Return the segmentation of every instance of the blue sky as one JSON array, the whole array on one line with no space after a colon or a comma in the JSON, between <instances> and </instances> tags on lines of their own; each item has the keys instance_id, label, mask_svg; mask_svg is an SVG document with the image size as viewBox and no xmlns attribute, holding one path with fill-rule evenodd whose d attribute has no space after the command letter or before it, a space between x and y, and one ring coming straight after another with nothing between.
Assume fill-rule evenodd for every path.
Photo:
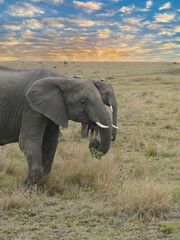
<instances>
[{"instance_id":1,"label":"blue sky","mask_svg":"<svg viewBox=\"0 0 180 240\"><path fill-rule=\"evenodd\" d=\"M168 1L164 0L153 1L149 0L145 1L129 0L86 1L76 0L33 0L25 1L0 0L0 61L12 60L33 61L59 61L63 60L74 61L180 61L180 4L179 0Z\"/></svg>"}]
</instances>

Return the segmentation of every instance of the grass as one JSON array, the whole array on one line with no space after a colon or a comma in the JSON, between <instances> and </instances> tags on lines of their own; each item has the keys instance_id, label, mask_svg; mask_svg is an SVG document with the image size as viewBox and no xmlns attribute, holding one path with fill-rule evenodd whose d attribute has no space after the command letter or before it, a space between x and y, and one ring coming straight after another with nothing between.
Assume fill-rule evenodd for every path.
<instances>
[{"instance_id":1,"label":"grass","mask_svg":"<svg viewBox=\"0 0 180 240\"><path fill-rule=\"evenodd\" d=\"M17 144L6 145L0 148L0 232L0 239L110 239L134 240L141 239L155 240L160 239L178 239L180 232L179 226L180 192L179 184L180 180L180 149L179 145L180 139L179 133L180 129L180 97L179 92L180 88L179 75L165 73L179 68L179 64L167 63L110 63L106 62L98 63L84 63L80 62L64 64L60 62L23 62L7 62L3 65L16 68L47 66L55 67L60 71L71 76L80 75L97 79L103 77L113 84L117 96L118 106L118 125L120 129L117 135L117 140L112 144L109 152L99 160L91 157L87 143L80 142L80 125L70 121L69 128L61 130L68 141L59 142L52 171L44 186L25 193L18 189L18 182L26 177L27 171L27 165L24 157Z\"/></svg>"}]
</instances>

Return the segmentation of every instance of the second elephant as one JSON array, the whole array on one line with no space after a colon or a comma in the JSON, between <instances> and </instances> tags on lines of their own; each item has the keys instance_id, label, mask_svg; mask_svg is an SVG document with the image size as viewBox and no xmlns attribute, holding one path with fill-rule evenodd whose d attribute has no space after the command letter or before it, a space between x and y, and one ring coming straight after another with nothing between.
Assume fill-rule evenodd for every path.
<instances>
[{"instance_id":1,"label":"second elephant","mask_svg":"<svg viewBox=\"0 0 180 240\"><path fill-rule=\"evenodd\" d=\"M100 81L91 79L91 80L99 92L101 96L101 98L105 105L109 106L111 108L112 114L112 123L114 127L112 130L112 141L115 141L116 139L117 113L117 102L115 92L111 84L101 79ZM82 139L86 139L88 138L89 130L91 130L92 134L94 131L97 137L98 126L87 125L86 123L82 123L81 137Z\"/></svg>"}]
</instances>

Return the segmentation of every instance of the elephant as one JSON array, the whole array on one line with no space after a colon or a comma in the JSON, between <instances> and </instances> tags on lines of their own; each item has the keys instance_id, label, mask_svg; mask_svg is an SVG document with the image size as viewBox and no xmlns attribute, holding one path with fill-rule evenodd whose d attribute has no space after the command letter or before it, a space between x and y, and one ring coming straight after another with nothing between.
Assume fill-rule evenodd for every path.
<instances>
[{"instance_id":1,"label":"elephant","mask_svg":"<svg viewBox=\"0 0 180 240\"><path fill-rule=\"evenodd\" d=\"M28 177L19 185L23 187L28 187L37 183L50 173L58 142L59 132L59 126L68 127L68 120L89 124L96 124L100 133L100 140L92 139L89 144L89 150L93 148L95 152L105 154L107 153L111 145L112 125L110 116L106 108L99 92L97 88L91 80L87 79L81 79L68 77L60 73L56 69L46 68L38 68L15 70L0 66L0 146L18 141L21 150L25 155L28 166Z\"/></svg>"},{"instance_id":2,"label":"elephant","mask_svg":"<svg viewBox=\"0 0 180 240\"><path fill-rule=\"evenodd\" d=\"M116 139L116 129L118 129L117 124L117 102L115 93L113 88L111 84L107 82L106 82L102 77L100 81L96 80L90 79L96 87L98 90L105 105L109 106L112 112L112 121L113 126L112 133L112 141L115 141ZM90 124L82 123L81 138L83 141L87 139L89 131L91 130L91 137L95 131L95 135L97 138L98 132L98 128L96 124ZM80 76L75 76L75 78L83 78Z\"/></svg>"}]
</instances>

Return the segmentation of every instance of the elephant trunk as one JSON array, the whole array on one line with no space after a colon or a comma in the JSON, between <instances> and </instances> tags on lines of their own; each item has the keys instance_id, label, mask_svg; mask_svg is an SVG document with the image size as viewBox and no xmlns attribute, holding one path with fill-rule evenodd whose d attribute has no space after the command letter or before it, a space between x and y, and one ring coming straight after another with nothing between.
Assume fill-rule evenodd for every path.
<instances>
[{"instance_id":1,"label":"elephant trunk","mask_svg":"<svg viewBox=\"0 0 180 240\"><path fill-rule=\"evenodd\" d=\"M89 144L89 149L92 150L92 148L99 152L103 154L106 154L108 151L110 147L111 141L112 130L111 121L110 117L107 111L105 111L105 113L99 118L101 123L106 126L109 126L109 128L103 128L99 127L100 138L100 142L98 139L91 139L90 143ZM102 117L103 115L103 119Z\"/></svg>"},{"instance_id":2,"label":"elephant trunk","mask_svg":"<svg viewBox=\"0 0 180 240\"><path fill-rule=\"evenodd\" d=\"M117 103L115 98L112 105L113 110L112 115L112 121L113 125L117 126ZM115 141L116 139L116 130L117 132L116 128L113 128L112 131L112 141Z\"/></svg>"}]
</instances>

